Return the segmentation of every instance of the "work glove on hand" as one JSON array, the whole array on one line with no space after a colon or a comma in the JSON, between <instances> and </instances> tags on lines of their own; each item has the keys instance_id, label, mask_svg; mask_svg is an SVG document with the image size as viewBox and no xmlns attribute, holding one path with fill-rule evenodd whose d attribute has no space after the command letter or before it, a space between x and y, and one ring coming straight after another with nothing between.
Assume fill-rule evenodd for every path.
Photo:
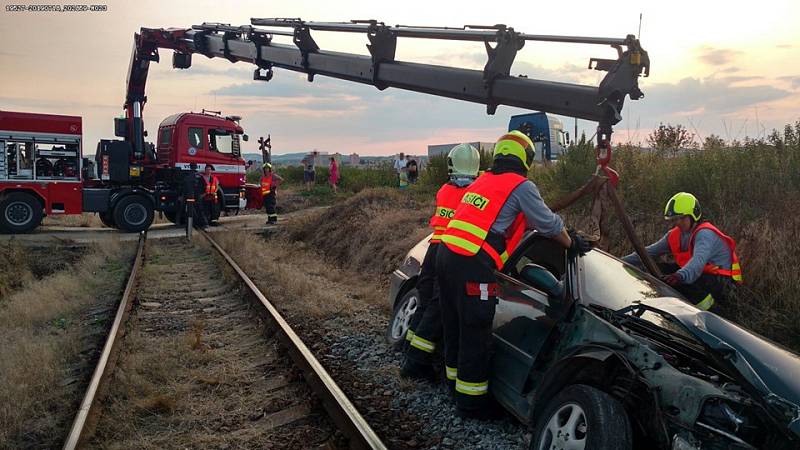
<instances>
[{"instance_id":1,"label":"work glove on hand","mask_svg":"<svg viewBox=\"0 0 800 450\"><path fill-rule=\"evenodd\" d=\"M570 256L583 256L589 251L593 248L591 244L585 240L580 236L573 230L569 231L569 233L572 243L571 247L569 249Z\"/></svg>"},{"instance_id":2,"label":"work glove on hand","mask_svg":"<svg viewBox=\"0 0 800 450\"><path fill-rule=\"evenodd\" d=\"M676 272L671 274L665 275L661 277L661 280L671 286L675 286L681 284L682 280L681 276Z\"/></svg>"}]
</instances>

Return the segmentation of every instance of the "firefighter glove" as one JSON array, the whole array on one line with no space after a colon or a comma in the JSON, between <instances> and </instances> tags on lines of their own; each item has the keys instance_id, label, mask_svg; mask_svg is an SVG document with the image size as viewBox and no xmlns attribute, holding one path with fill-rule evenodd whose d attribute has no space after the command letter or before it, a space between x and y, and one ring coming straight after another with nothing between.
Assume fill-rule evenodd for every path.
<instances>
[{"instance_id":1,"label":"firefighter glove","mask_svg":"<svg viewBox=\"0 0 800 450\"><path fill-rule=\"evenodd\" d=\"M675 286L681 284L682 280L681 275L676 272L674 273L662 276L662 281L663 281L671 286Z\"/></svg>"},{"instance_id":2,"label":"firefighter glove","mask_svg":"<svg viewBox=\"0 0 800 450\"><path fill-rule=\"evenodd\" d=\"M574 231L570 231L569 233L572 243L572 244L569 250L571 256L583 256L592 249L592 245L584 239Z\"/></svg>"}]
</instances>

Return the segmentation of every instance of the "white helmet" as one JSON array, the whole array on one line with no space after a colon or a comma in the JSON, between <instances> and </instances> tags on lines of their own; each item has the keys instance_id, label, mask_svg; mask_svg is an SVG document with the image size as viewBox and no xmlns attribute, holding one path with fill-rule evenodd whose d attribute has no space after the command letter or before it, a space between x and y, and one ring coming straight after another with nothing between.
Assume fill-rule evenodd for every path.
<instances>
[{"instance_id":1,"label":"white helmet","mask_svg":"<svg viewBox=\"0 0 800 450\"><path fill-rule=\"evenodd\" d=\"M480 169L480 152L473 146L467 143L463 143L455 146L450 150L447 157L448 175L452 178L476 178Z\"/></svg>"}]
</instances>

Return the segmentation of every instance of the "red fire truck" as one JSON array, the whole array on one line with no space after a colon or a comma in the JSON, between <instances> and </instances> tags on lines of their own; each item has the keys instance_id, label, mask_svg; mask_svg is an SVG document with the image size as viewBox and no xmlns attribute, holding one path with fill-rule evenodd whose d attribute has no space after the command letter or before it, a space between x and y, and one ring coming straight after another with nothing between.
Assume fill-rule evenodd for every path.
<instances>
[{"instance_id":1,"label":"red fire truck","mask_svg":"<svg viewBox=\"0 0 800 450\"><path fill-rule=\"evenodd\" d=\"M212 219L217 219L223 209L245 208L245 164L240 155L240 136L244 134L237 117L205 113L183 113L167 117L159 126L156 149L152 162L141 166L129 166L127 158L114 158L115 141L101 141L96 161L98 177L94 175L94 163L83 157L82 126L81 117L0 111L0 204L0 231L16 233L28 231L38 226L44 215L77 214L96 211L106 225L129 231L139 231L150 226L155 211L162 211L171 221L175 219L178 180L188 173L190 163L195 162L201 171L205 164L211 164L220 182L218 201L212 212Z\"/></svg>"}]
</instances>

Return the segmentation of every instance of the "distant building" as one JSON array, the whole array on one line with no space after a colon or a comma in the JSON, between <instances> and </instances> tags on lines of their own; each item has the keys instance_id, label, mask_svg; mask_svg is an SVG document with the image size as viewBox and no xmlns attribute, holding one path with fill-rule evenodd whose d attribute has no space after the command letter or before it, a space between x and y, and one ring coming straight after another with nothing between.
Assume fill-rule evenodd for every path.
<instances>
[{"instance_id":1,"label":"distant building","mask_svg":"<svg viewBox=\"0 0 800 450\"><path fill-rule=\"evenodd\" d=\"M453 143L451 144L444 144L428 145L428 158L435 156L441 155L445 155L455 146L459 143ZM477 149L482 152L492 152L494 149L494 142L469 142L469 144L473 146Z\"/></svg>"},{"instance_id":2,"label":"distant building","mask_svg":"<svg viewBox=\"0 0 800 450\"><path fill-rule=\"evenodd\" d=\"M361 165L360 164L360 157L357 153L353 153L349 155L349 164L355 166Z\"/></svg>"}]
</instances>

